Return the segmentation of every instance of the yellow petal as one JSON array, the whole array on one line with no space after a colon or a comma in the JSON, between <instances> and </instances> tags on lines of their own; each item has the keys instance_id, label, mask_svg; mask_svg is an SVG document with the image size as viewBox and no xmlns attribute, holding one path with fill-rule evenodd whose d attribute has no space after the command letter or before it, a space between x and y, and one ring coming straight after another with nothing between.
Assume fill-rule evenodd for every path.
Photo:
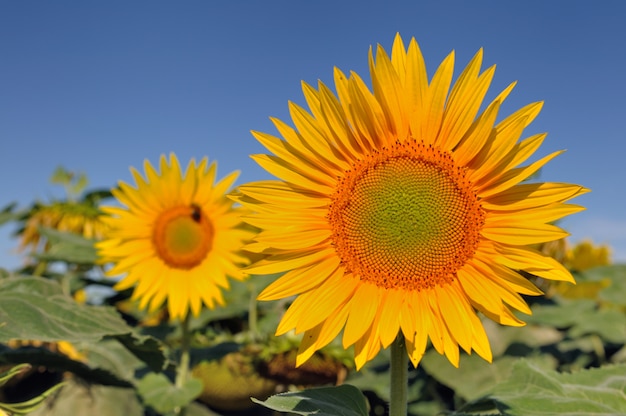
<instances>
[{"instance_id":1,"label":"yellow petal","mask_svg":"<svg viewBox=\"0 0 626 416\"><path fill-rule=\"evenodd\" d=\"M361 283L357 288L352 297L350 305L350 310L344 331L343 338L343 345L345 349L356 342L369 328L378 312L380 300L380 289L376 286L372 284L365 284Z\"/></svg>"},{"instance_id":2,"label":"yellow petal","mask_svg":"<svg viewBox=\"0 0 626 416\"><path fill-rule=\"evenodd\" d=\"M330 257L307 267L291 270L268 286L257 298L264 301L273 300L284 298L308 291L318 286L336 271L340 263L339 259L336 257Z\"/></svg>"}]
</instances>

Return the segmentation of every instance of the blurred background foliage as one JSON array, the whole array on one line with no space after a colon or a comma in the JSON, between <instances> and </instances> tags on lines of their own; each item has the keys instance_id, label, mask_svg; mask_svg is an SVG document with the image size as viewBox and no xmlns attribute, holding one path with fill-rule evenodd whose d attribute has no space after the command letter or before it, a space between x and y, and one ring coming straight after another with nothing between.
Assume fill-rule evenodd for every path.
<instances>
[{"instance_id":1,"label":"blurred background foliage","mask_svg":"<svg viewBox=\"0 0 626 416\"><path fill-rule=\"evenodd\" d=\"M188 404L186 416L307 414L305 402L329 415L337 411L318 395L320 389L298 397L292 393L270 397L278 393L316 387L343 386L329 390L345 404L344 415L385 415L389 384L388 356L386 350L357 373L354 369L351 349L345 352L338 339L297 369L295 365L298 335L272 336L289 302L285 301L256 303L256 294L277 276L253 276L245 282L231 282L231 290L225 292L226 305L192 319L192 381L179 388L172 383L181 333L177 322L170 322L165 309L149 314L139 310L129 299L131 293L113 291L114 279L104 278L92 244L106 234L99 207L102 202L112 203L110 190L89 190L87 176L58 168L50 182L65 187L66 198L45 202L38 201L23 209L11 204L0 211L0 224L14 224L16 245L25 261L17 271L0 269L0 414L67 415L167 415ZM567 413L568 409L602 415L626 413L626 265L611 264L610 248L587 241L576 244L561 240L536 247L561 261L575 276L578 285L547 281L528 275L547 295L543 297L526 297L534 315L520 317L529 324L521 328L506 327L484 320L495 358L491 364L474 355L463 355L458 369L429 347L418 368L410 370L409 415L543 415Z\"/></svg>"}]
</instances>

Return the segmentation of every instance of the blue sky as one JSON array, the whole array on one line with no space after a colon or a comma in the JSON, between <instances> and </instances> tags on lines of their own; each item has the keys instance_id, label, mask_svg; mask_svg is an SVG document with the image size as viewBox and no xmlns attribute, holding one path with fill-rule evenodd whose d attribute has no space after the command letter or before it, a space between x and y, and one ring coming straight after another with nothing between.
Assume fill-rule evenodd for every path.
<instances>
[{"instance_id":1,"label":"blue sky","mask_svg":"<svg viewBox=\"0 0 626 416\"><path fill-rule=\"evenodd\" d=\"M57 165L88 174L91 188L112 187L118 180L131 181L129 166L140 167L146 158L155 163L161 153L175 152L184 164L192 157L217 159L220 177L234 170L241 170L240 183L270 177L248 157L264 151L251 135L250 130L276 132L268 119L271 115L289 122L287 101L303 102L300 80L315 84L319 78L331 87L333 66L368 77L367 51L380 42L388 51L397 32L406 40L417 38L431 73L451 50L456 50L457 74L480 47L484 48L484 66L497 65L490 98L514 79L519 82L500 114L508 114L527 103L545 100L543 112L527 130L528 135L545 131L550 134L539 152L540 156L561 148L568 151L543 169L541 180L579 183L593 190L576 201L589 209L562 222L576 242L585 238L612 245L616 261L626 261L626 198L625 194L626 86L626 2L618 0L597 2L572 0L482 1L183 1L18 1L0 1L0 207L14 201L24 208L36 199L47 201L64 193L47 180ZM0 267L16 267L21 260L12 253L17 243L10 238L11 227L0 227Z\"/></svg>"}]
</instances>

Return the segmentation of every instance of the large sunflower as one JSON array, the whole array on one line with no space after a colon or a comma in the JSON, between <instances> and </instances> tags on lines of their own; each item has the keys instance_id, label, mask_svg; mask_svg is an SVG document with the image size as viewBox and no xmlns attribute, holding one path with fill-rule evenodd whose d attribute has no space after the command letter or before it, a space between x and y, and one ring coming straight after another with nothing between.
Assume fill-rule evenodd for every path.
<instances>
[{"instance_id":1,"label":"large sunflower","mask_svg":"<svg viewBox=\"0 0 626 416\"><path fill-rule=\"evenodd\" d=\"M176 156L171 153L169 163L164 155L160 159L160 175L147 160L144 164L146 180L136 170L131 168L137 188L120 181L118 189L114 189L113 194L124 207L104 207L103 211L111 216L104 218L111 228L107 239L97 244L101 263L115 263L107 273L112 276L126 274L114 288L121 290L136 286L131 298L140 300L140 308L148 307L152 312L166 301L171 318L185 318L190 309L194 315L198 315L203 303L210 308L223 303L221 288L229 288L227 276L240 280L246 276L239 266L247 264L246 258L241 256L240 249L252 235L251 230L241 227L241 208L234 207L232 202L225 194L239 174L234 172L215 184L216 162L209 164L206 157L197 165L192 158L183 177Z\"/></svg>"},{"instance_id":2,"label":"large sunflower","mask_svg":"<svg viewBox=\"0 0 626 416\"><path fill-rule=\"evenodd\" d=\"M505 89L479 114L480 108L496 67L481 72L482 50L478 52L450 89L455 54L448 55L430 81L417 43L413 38L407 50L397 35L390 59L381 46L369 58L373 92L355 72L348 77L335 68L336 97L321 81L317 89L304 83L303 90L310 112L291 102L289 106L295 129L278 120L273 120L283 139L257 131L252 134L274 155L253 155L254 160L281 180L254 182L241 187L240 202L257 212L245 220L263 230L249 248L268 256L247 269L254 274L287 272L259 295L261 301L297 296L277 328L277 335L293 330L304 335L298 353L299 365L343 331L343 346L355 346L355 360L358 368L391 344L401 330L412 362L417 365L430 339L434 348L458 366L459 346L468 353L472 351L491 361L490 345L476 311L504 325L524 325L512 311L531 312L520 294L538 295L542 292L520 274L521 270L546 279L573 281L571 274L559 263L528 246L561 238L567 234L552 222L583 208L564 202L587 191L582 186L559 183L522 183L561 152L556 152L520 167L544 141L545 133L519 140L524 128L539 114L541 103L530 104L497 123L498 110L514 84Z\"/></svg>"}]
</instances>

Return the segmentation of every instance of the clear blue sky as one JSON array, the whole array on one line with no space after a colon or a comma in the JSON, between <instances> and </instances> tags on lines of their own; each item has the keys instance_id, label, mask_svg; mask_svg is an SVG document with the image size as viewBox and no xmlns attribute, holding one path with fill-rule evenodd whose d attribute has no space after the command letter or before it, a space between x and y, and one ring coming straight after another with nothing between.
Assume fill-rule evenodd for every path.
<instances>
[{"instance_id":1,"label":"clear blue sky","mask_svg":"<svg viewBox=\"0 0 626 416\"><path fill-rule=\"evenodd\" d=\"M235 169L243 172L238 183L270 177L250 160L249 154L264 152L249 130L275 131L267 117L275 116L289 122L287 100L303 103L300 81L332 83L333 66L368 77L367 53L370 46L380 43L389 51L396 31L407 41L414 36L421 45L430 73L453 48L456 52L459 71L481 46L485 49L484 66L498 65L490 97L514 79L520 81L501 113L505 115L530 102L545 100L544 110L526 133L549 132L540 155L559 149L568 150L542 171L542 180L581 183L593 191L576 201L589 209L563 222L575 242L584 238L613 245L615 260L626 261L626 199L624 192L626 141L626 1L529 0L525 1L268 1L52 1L0 1L0 207L16 200L23 208L35 200L64 195L61 188L50 185L47 179L57 165L88 174L91 188L111 187L119 180L131 181L129 166L140 166L145 158L155 162L162 153L176 152L184 164L192 157L217 159L220 177ZM20 260L11 253L17 242L9 238L10 227L0 227L0 265L12 269Z\"/></svg>"}]
</instances>

